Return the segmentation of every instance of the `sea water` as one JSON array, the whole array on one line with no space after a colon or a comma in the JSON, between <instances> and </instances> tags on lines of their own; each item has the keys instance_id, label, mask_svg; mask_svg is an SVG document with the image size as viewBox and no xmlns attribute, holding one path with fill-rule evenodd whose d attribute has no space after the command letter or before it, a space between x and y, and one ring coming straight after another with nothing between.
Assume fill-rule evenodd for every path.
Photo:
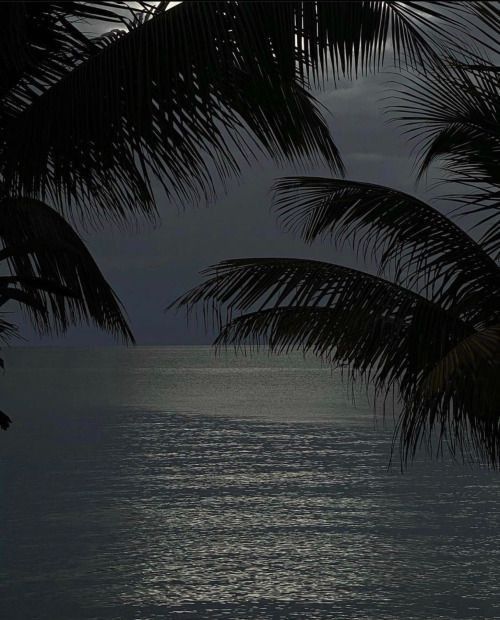
<instances>
[{"instance_id":1,"label":"sea water","mask_svg":"<svg viewBox=\"0 0 500 620\"><path fill-rule=\"evenodd\" d=\"M355 404L340 377L314 359L295 354L277 358L263 353L246 356L228 352L216 357L210 347L94 348L90 349L34 348L5 349L6 374L1 378L2 408L14 421L9 431L0 435L1 482L0 617L6 620L154 620L162 618L244 620L276 618L311 619L451 619L500 618L500 474L447 459L436 461L423 454L402 474L397 460L389 467L393 422L376 417L361 391Z\"/></svg>"}]
</instances>

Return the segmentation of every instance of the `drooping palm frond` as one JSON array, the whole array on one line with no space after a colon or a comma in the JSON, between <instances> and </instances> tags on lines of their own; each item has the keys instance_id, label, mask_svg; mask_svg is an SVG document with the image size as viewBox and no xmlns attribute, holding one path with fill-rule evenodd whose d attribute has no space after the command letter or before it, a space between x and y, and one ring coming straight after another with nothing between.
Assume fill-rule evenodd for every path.
<instances>
[{"instance_id":1,"label":"drooping palm frond","mask_svg":"<svg viewBox=\"0 0 500 620\"><path fill-rule=\"evenodd\" d=\"M452 356L466 341L478 338L475 328L448 309L400 286L369 274L327 263L306 260L269 258L225 261L204 272L207 280L173 302L172 306L186 308L190 313L200 304L206 321L211 318L220 331L215 343L220 346L249 346L267 343L274 353L283 353L295 349L314 353L329 363L348 368L349 379L369 381L382 398L394 392L400 395L402 410L397 429L401 443L401 457L406 460L425 439L430 440L438 430L438 450L446 440L452 450L471 449L494 465L498 464L500 432L492 431L494 425L499 425L500 413L496 391L491 389L492 371L488 368L488 380L482 366L479 378L476 371L468 374L468 385L474 380L474 390L466 391L463 382L453 390L441 390L437 396L423 396L422 386L448 355ZM488 442L480 440L489 434Z\"/></svg>"},{"instance_id":2,"label":"drooping palm frond","mask_svg":"<svg viewBox=\"0 0 500 620\"><path fill-rule=\"evenodd\" d=\"M20 338L19 331L18 327L13 323L7 320L0 316L0 339L4 344L8 343L14 339ZM3 360L0 360L0 367L3 367Z\"/></svg>"},{"instance_id":3,"label":"drooping palm frond","mask_svg":"<svg viewBox=\"0 0 500 620\"><path fill-rule=\"evenodd\" d=\"M433 428L439 429L440 440L445 440L452 453L460 453L464 456L476 456L496 468L500 467L500 350L500 329L498 324L475 332L464 338L448 351L428 374L422 377L413 398L406 400L397 428L400 435L403 455L405 459L414 455L419 445L429 438L429 431Z\"/></svg>"},{"instance_id":4,"label":"drooping palm frond","mask_svg":"<svg viewBox=\"0 0 500 620\"><path fill-rule=\"evenodd\" d=\"M500 361L500 325L496 324L473 333L462 340L444 356L440 359L438 363L425 378L422 383L422 390L428 396L442 392L447 389L454 378L464 379L469 374L477 372L478 368L484 365L498 365Z\"/></svg>"},{"instance_id":5,"label":"drooping palm frond","mask_svg":"<svg viewBox=\"0 0 500 620\"><path fill-rule=\"evenodd\" d=\"M474 332L460 340L457 345L449 350L420 382L416 397L409 405L401 422L404 431L410 435L415 448L429 419L438 419L441 426L456 427L468 426L465 441L481 456L497 466L500 461L500 387L498 379L500 375L500 325L497 324ZM464 441L463 433L449 433L451 442Z\"/></svg>"},{"instance_id":6,"label":"drooping palm frond","mask_svg":"<svg viewBox=\"0 0 500 620\"><path fill-rule=\"evenodd\" d=\"M71 69L81 53L89 50L94 44L80 29L81 24L90 21L95 23L116 24L123 24L132 18L130 3L120 2L91 2L67 0L61 2L46 1L42 2L3 2L0 8L0 97L4 97L13 87L42 92L60 79Z\"/></svg>"},{"instance_id":7,"label":"drooping palm frond","mask_svg":"<svg viewBox=\"0 0 500 620\"><path fill-rule=\"evenodd\" d=\"M344 364L374 380L379 390L390 388L396 382L406 390L435 365L445 352L473 331L473 327L452 312L396 284L364 272L324 262L300 259L260 258L225 261L205 271L206 280L174 302L171 307L184 307L190 312L201 304L206 320L212 319L221 331L217 343L237 345L262 341L268 342L279 353L289 348L299 348L318 353L329 362ZM427 329L427 342L433 345L423 349L418 346L423 326Z\"/></svg>"},{"instance_id":8,"label":"drooping palm frond","mask_svg":"<svg viewBox=\"0 0 500 620\"><path fill-rule=\"evenodd\" d=\"M475 24L475 28L478 32L472 35L481 46L485 46L490 50L497 54L500 50L500 5L498 0L490 1L486 1L474 0L468 7L471 15L479 19L479 23Z\"/></svg>"},{"instance_id":9,"label":"drooping palm frond","mask_svg":"<svg viewBox=\"0 0 500 620\"><path fill-rule=\"evenodd\" d=\"M496 469L500 468L500 390L498 380L498 367L486 367L479 372L469 376L467 380L457 382L433 398L423 398L418 393L413 400L406 401L403 407L396 426L395 435L399 437L402 462L406 463L414 457L418 448L426 444L430 451L433 446L433 440L437 442L437 452L442 453L445 448L456 456L461 456L463 460L480 462Z\"/></svg>"},{"instance_id":10,"label":"drooping palm frond","mask_svg":"<svg viewBox=\"0 0 500 620\"><path fill-rule=\"evenodd\" d=\"M12 421L4 412L0 411L0 429L5 430L7 430L12 422Z\"/></svg>"},{"instance_id":11,"label":"drooping palm frond","mask_svg":"<svg viewBox=\"0 0 500 620\"><path fill-rule=\"evenodd\" d=\"M289 258L250 258L226 260L201 272L206 278L205 282L184 294L170 306L193 308L198 304L203 304L204 311L208 312L216 306L225 306L228 312L226 318L230 318L233 312L245 312L256 306L260 310L269 304L274 308L282 305L319 307L330 304L336 299L341 304L366 285L366 296L371 298L361 302L371 308L376 303L387 304L387 288L391 287L398 293L404 289L381 278L345 267L321 261ZM420 298L417 294L405 291L405 296Z\"/></svg>"},{"instance_id":12,"label":"drooping palm frond","mask_svg":"<svg viewBox=\"0 0 500 620\"><path fill-rule=\"evenodd\" d=\"M449 30L459 26L452 2L184 2L168 10L168 3L106 1L96 3L75 2L17 3L16 9L0 5L0 21L14 25L6 39L7 57L12 57L18 44L21 51L0 93L0 172L11 195L29 195L43 199L48 196L58 207L75 206L87 212L93 208L111 218L123 218L132 211L154 214L152 179L157 178L169 195L177 196L184 202L211 197L216 189L214 175L222 180L239 172L241 160L261 151L274 158L302 162L319 156L336 172L342 171L341 160L313 99L304 88L309 77L317 80L330 74L351 76L380 66L387 47L392 43L396 62L405 66L423 62L432 67L439 63L440 40L450 42ZM121 28L98 38L87 36L78 20L89 20L97 25L121 22Z\"/></svg>"},{"instance_id":13,"label":"drooping palm frond","mask_svg":"<svg viewBox=\"0 0 500 620\"><path fill-rule=\"evenodd\" d=\"M184 202L214 194L214 175L222 179L239 172L241 160L261 150L275 159L309 160L319 156L334 170L341 171L342 164L324 121L309 92L291 75L285 74L269 45L258 45L257 34L242 27L236 5L230 10L215 3L184 4L128 23L128 29L97 39L89 39L89 45L75 49L70 68L60 67L55 81L37 79L35 88L26 76L0 101L1 172L10 195L48 196L59 207L76 205L87 210L94 207L110 217L120 217L137 208L150 214L153 208L151 181L155 176L169 194L178 195ZM31 3L26 3L25 11L31 10ZM71 2L67 12L71 18Z\"/></svg>"},{"instance_id":14,"label":"drooping palm frond","mask_svg":"<svg viewBox=\"0 0 500 620\"><path fill-rule=\"evenodd\" d=\"M449 179L460 185L462 189L447 197L457 202L463 213L479 213L485 230L482 242L485 248L496 257L500 255L500 243L497 233L500 214L499 200L500 190L500 79L497 66L485 61L479 64L475 58L471 64L453 61L447 72L429 79L429 75L409 75L398 87L399 103L392 108L393 112L417 145L419 155L420 177L437 161Z\"/></svg>"},{"instance_id":15,"label":"drooping palm frond","mask_svg":"<svg viewBox=\"0 0 500 620\"><path fill-rule=\"evenodd\" d=\"M133 337L116 296L107 282L81 239L61 215L45 204L33 199L12 199L0 200L0 240L4 246L0 253L0 260L6 261L12 275L0 277L0 304L9 299L16 300L25 306L35 326L42 331L64 331L71 325L83 322L90 322L132 343Z\"/></svg>"},{"instance_id":16,"label":"drooping palm frond","mask_svg":"<svg viewBox=\"0 0 500 620\"><path fill-rule=\"evenodd\" d=\"M314 177L292 177L278 180L274 186L275 194L274 205L285 228L299 234L305 242L310 243L319 238L329 236L338 244L351 241L358 252L378 265L381 273L391 266L395 280L405 286L421 292L444 308L450 308L465 320L479 326L491 322L500 310L500 272L494 260L462 229L431 206L411 195L387 187L366 183Z\"/></svg>"},{"instance_id":17,"label":"drooping palm frond","mask_svg":"<svg viewBox=\"0 0 500 620\"><path fill-rule=\"evenodd\" d=\"M445 169L455 177L493 185L500 185L500 173L496 163L499 153L499 110L500 76L488 69L494 65L473 66L470 70L467 64L454 63L449 68L445 78L429 80L428 76L408 76L404 83L407 90L400 92L401 103L394 106L394 111L413 137L418 140L421 157L419 175L423 174L435 159L441 158Z\"/></svg>"},{"instance_id":18,"label":"drooping palm frond","mask_svg":"<svg viewBox=\"0 0 500 620\"><path fill-rule=\"evenodd\" d=\"M397 306L384 314L376 312L381 308L358 310L358 304L354 301L345 306L337 303L327 306L314 307L306 306L283 306L267 308L235 317L223 326L215 342L216 346L240 346L268 345L272 353L281 354L296 350L316 355L332 366L343 368L350 380L373 384L376 395L384 397L397 389L408 398L413 394L415 384L436 361L441 354L471 330L469 326L451 316L436 305L430 304L426 300L408 296L408 306ZM421 323L434 326L428 336L428 346L424 348L421 341ZM388 304L393 297L389 284L387 298Z\"/></svg>"},{"instance_id":19,"label":"drooping palm frond","mask_svg":"<svg viewBox=\"0 0 500 620\"><path fill-rule=\"evenodd\" d=\"M441 66L440 53L445 46L452 44L456 31L461 29L462 13L471 14L472 10L465 2L458 12L453 2L374 1L342 2L289 0L280 2L219 2L216 10L231 11L237 3L238 21L246 32L254 32L261 42L269 42L282 66L290 72L297 63L302 77L308 79L312 77L317 83L328 77L352 77L380 68L388 49L392 47L393 62L400 66L410 66L424 63L430 66Z\"/></svg>"}]
</instances>

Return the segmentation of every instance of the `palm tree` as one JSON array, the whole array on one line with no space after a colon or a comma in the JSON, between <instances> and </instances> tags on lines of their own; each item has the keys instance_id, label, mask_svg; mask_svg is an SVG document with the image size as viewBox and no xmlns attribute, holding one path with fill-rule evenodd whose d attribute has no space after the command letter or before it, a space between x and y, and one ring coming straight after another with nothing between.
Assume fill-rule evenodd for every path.
<instances>
[{"instance_id":1,"label":"palm tree","mask_svg":"<svg viewBox=\"0 0 500 620\"><path fill-rule=\"evenodd\" d=\"M0 263L3 267L0 279L0 308L10 301L14 301L26 310L31 321L40 333L64 332L69 326L87 322L109 332L129 343L133 343L134 339L117 298L79 236L60 214L43 202L28 198L4 198L0 203L0 240L3 247L0 251ZM0 316L0 340L7 342L19 335L16 326ZM10 423L10 418L0 411L0 428L6 430ZM2 359L0 365L4 367Z\"/></svg>"},{"instance_id":2,"label":"palm tree","mask_svg":"<svg viewBox=\"0 0 500 620\"><path fill-rule=\"evenodd\" d=\"M18 199L5 199L0 202L0 238L3 248L0 252L0 260L10 274L0 276L0 306L10 300L16 300L25 306L34 324L40 332L64 332L69 326L84 322L93 323L98 327L111 333L127 342L133 342L133 336L117 299L80 237L59 213L47 205L35 199L22 198Z\"/></svg>"},{"instance_id":3,"label":"palm tree","mask_svg":"<svg viewBox=\"0 0 500 620\"><path fill-rule=\"evenodd\" d=\"M13 249L6 243L7 260L16 280L17 299L25 304L39 327L61 329L83 318L132 339L116 299L75 232L44 203L49 200L59 212L80 214L95 224L102 219L121 221L137 213L154 218L156 210L152 182L159 182L169 197L177 197L183 203L214 197L217 177L223 181L241 170L241 163L263 152L278 161L324 161L334 173L343 173L343 163L308 86L319 82L330 73L335 77L350 76L380 67L389 40L393 44L395 61L404 67L423 62L430 67L440 67L439 52L451 39L446 29L459 27L453 3L379 2L185 2L171 9L170 2L127 2L113 0L96 3L75 0L63 2L3 2L0 6L0 205L8 214L13 204L18 211L17 230L8 229L15 239ZM84 31L88 25L104 34L93 36ZM460 11L468 12L475 3L465 3ZM31 224L35 217L45 237ZM34 241L37 249L22 251Z\"/></svg>"},{"instance_id":4,"label":"palm tree","mask_svg":"<svg viewBox=\"0 0 500 620\"><path fill-rule=\"evenodd\" d=\"M500 212L500 67L483 59L480 64L470 62L454 62L449 68L445 79L428 80L417 74L407 77L399 88L400 102L393 107L407 133L416 144L419 157L419 178L423 177L433 163L438 163L445 174L444 182L447 186L452 182L459 187L445 197L456 203L457 210L465 214L476 213L476 227L482 229L481 243L495 257L500 258L500 234L498 223ZM499 9L497 23L500 23L500 13Z\"/></svg>"},{"instance_id":5,"label":"palm tree","mask_svg":"<svg viewBox=\"0 0 500 620\"><path fill-rule=\"evenodd\" d=\"M240 346L267 343L274 354L297 349L313 353L332 364L348 368L348 378L373 383L376 395L384 400L395 393L401 398L401 411L396 431L400 438L403 461L408 459L425 439L431 444L434 429L438 431L438 450L445 440L452 452L471 449L494 465L500 464L500 389L498 380L500 356L500 269L491 256L456 224L429 205L405 193L373 184L312 177L284 178L276 184L276 203L282 223L309 243L328 235L338 243L352 242L357 251L378 263L378 275L325 262L287 258L238 259L225 261L205 271L206 280L174 302L175 307L187 307L188 312L201 303L206 317L211 314L220 331L215 344Z\"/></svg>"}]
</instances>

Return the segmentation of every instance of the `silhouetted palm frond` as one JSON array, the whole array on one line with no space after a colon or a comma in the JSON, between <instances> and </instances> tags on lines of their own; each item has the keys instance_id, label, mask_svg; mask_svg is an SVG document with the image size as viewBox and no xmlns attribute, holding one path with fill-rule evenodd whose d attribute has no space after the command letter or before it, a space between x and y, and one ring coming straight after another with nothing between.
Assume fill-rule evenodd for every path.
<instances>
[{"instance_id":1,"label":"silhouetted palm frond","mask_svg":"<svg viewBox=\"0 0 500 620\"><path fill-rule=\"evenodd\" d=\"M4 97L10 89L23 84L26 90L42 91L60 79L74 66L74 62L80 58L80 54L93 46L92 42L80 27L88 22L122 25L132 18L130 3L120 2L93 2L66 0L58 2L47 1L41 2L3 2L0 8L0 97Z\"/></svg>"},{"instance_id":2,"label":"silhouetted palm frond","mask_svg":"<svg viewBox=\"0 0 500 620\"><path fill-rule=\"evenodd\" d=\"M460 456L465 460L479 462L498 469L500 460L500 445L499 412L500 394L497 366L487 368L457 383L432 399L426 399L417 394L414 400L406 402L399 417L395 434L399 439L402 461L406 463L414 457L418 448L425 445L432 451L434 441L437 445L437 454L442 453L445 448L455 456Z\"/></svg>"},{"instance_id":3,"label":"silhouetted palm frond","mask_svg":"<svg viewBox=\"0 0 500 620\"><path fill-rule=\"evenodd\" d=\"M418 146L420 171L419 176L423 175L433 163L437 162L445 172L448 179L460 184L462 189L447 197L456 201L464 213L478 212L482 217L481 223L486 229L482 240L485 248L495 256L500 255L500 243L497 232L497 222L500 215L499 199L500 193L500 75L498 67L485 60L480 65L476 57L470 64L453 61L447 72L433 75L431 80L427 74L409 76L398 86L400 102L393 107L393 112Z\"/></svg>"},{"instance_id":4,"label":"silhouetted palm frond","mask_svg":"<svg viewBox=\"0 0 500 620\"><path fill-rule=\"evenodd\" d=\"M2 317L0 317L0 340L4 343L8 343L12 341L12 339L20 338L19 334L19 330L17 326L13 323L9 321ZM3 360L0 359L0 367L4 368L3 367Z\"/></svg>"},{"instance_id":5,"label":"silhouetted palm frond","mask_svg":"<svg viewBox=\"0 0 500 620\"><path fill-rule=\"evenodd\" d=\"M212 313L214 321L221 331L216 343L238 345L267 342L276 353L294 349L310 350L332 363L349 366L352 372L374 382L378 392L385 392L397 385L405 392L412 389L416 381L426 374L450 348L473 331L473 327L454 313L423 297L398 285L370 274L328 263L301 259L260 258L225 261L205 271L206 281L174 302L172 306L193 309L200 303L207 321ZM420 346L422 329L426 329L426 347Z\"/></svg>"},{"instance_id":6,"label":"silhouetted palm frond","mask_svg":"<svg viewBox=\"0 0 500 620\"><path fill-rule=\"evenodd\" d=\"M500 371L500 328L497 324L471 333L462 339L444 355L428 373L423 375L412 398L406 400L398 426L405 458L414 454L419 444L429 437L429 431L434 427L439 428L439 436L446 441L452 452L472 452L497 467L500 462L500 385L498 380Z\"/></svg>"},{"instance_id":7,"label":"silhouetted palm frond","mask_svg":"<svg viewBox=\"0 0 500 620\"><path fill-rule=\"evenodd\" d=\"M133 342L132 334L115 295L79 236L59 213L39 201L26 199L5 199L0 202L0 239L4 247L0 252L0 259L7 262L12 275L0 277L0 304L10 299L20 302L26 307L35 326L42 331L63 331L71 325L83 322L92 322L101 328L121 337L126 341Z\"/></svg>"},{"instance_id":8,"label":"silhouetted palm frond","mask_svg":"<svg viewBox=\"0 0 500 620\"><path fill-rule=\"evenodd\" d=\"M0 429L4 430L8 429L12 422L12 421L4 412L0 411Z\"/></svg>"},{"instance_id":9,"label":"silhouetted palm frond","mask_svg":"<svg viewBox=\"0 0 500 620\"><path fill-rule=\"evenodd\" d=\"M278 180L274 187L275 193L274 204L280 220L287 230L297 233L308 244L319 238L329 236L338 244L351 242L357 251L377 264L381 273L388 271L394 280L407 287L418 291L445 308L453 307L455 313L478 326L491 320L492 312L500 312L500 273L494 259L461 228L428 204L406 193L375 184L315 177L292 177Z\"/></svg>"},{"instance_id":10,"label":"silhouetted palm frond","mask_svg":"<svg viewBox=\"0 0 500 620\"><path fill-rule=\"evenodd\" d=\"M184 2L168 10L168 3L106 1L99 3L74 2L6 3L0 4L0 22L5 23L4 53L9 66L0 88L0 171L10 195L30 195L44 200L48 197L59 208L72 207L120 219L134 211L154 215L152 180L156 178L168 194L187 202L214 196L216 178L223 180L240 171L241 162L262 151L274 159L302 162L321 157L334 172L342 172L342 162L316 104L306 89L309 78L318 80L331 74L349 76L379 67L390 42L399 65L439 65L440 41L450 42L450 30L459 26L453 2ZM89 21L103 29L117 23L121 27L96 38L88 35L81 24Z\"/></svg>"},{"instance_id":11,"label":"silhouetted palm frond","mask_svg":"<svg viewBox=\"0 0 500 620\"><path fill-rule=\"evenodd\" d=\"M498 0L492 1L484 1L476 0L470 3L469 9L472 15L479 19L479 24L475 24L475 28L479 33L472 35L481 46L486 46L492 51L497 54L499 52L500 30L500 7Z\"/></svg>"},{"instance_id":12,"label":"silhouetted palm frond","mask_svg":"<svg viewBox=\"0 0 500 620\"><path fill-rule=\"evenodd\" d=\"M394 106L394 110L403 124L418 141L421 154L420 175L424 173L433 161L440 157L446 170L457 177L478 183L500 184L499 167L494 165L500 151L499 110L500 76L490 70L488 65L479 66L454 63L440 79L429 80L429 76L408 76L405 81L405 91L400 92L401 104Z\"/></svg>"},{"instance_id":13,"label":"silhouetted palm frond","mask_svg":"<svg viewBox=\"0 0 500 620\"><path fill-rule=\"evenodd\" d=\"M173 306L187 308L188 313L201 304L206 322L212 320L220 331L216 344L242 346L267 343L276 354L295 349L312 352L333 364L348 368L348 378L368 380L383 399L394 392L400 397L401 411L396 430L403 461L414 455L419 445L437 438L438 451L446 443L452 452L473 453L494 466L500 465L500 391L498 387L500 292L500 270L484 250L461 230L428 205L408 195L381 186L343 181L298 178L280 180L277 185L277 206L286 225L310 242L322 235L330 235L338 241L353 240L361 253L369 253L383 265L395 260L397 283L362 272L318 261L272 258L240 259L223 262L205 271L206 280L174 302ZM407 285L423 282L420 293L401 286L401 280ZM434 285L424 286L430 271L441 280Z\"/></svg>"},{"instance_id":14,"label":"silhouetted palm frond","mask_svg":"<svg viewBox=\"0 0 500 620\"><path fill-rule=\"evenodd\" d=\"M462 12L472 14L467 2L458 13L453 2L373 1L347 2L312 2L292 0L279 2L238 2L238 8L232 1L220 2L213 10L238 11L238 21L245 33L253 32L260 42L269 43L275 52L279 63L290 73L298 62L301 78L312 78L317 82L329 77L352 77L380 68L388 49L392 48L393 62L400 66L412 66L423 63L429 66L441 66L439 54L444 46L453 42L453 35L461 26L459 17Z\"/></svg>"},{"instance_id":15,"label":"silhouetted palm frond","mask_svg":"<svg viewBox=\"0 0 500 620\"><path fill-rule=\"evenodd\" d=\"M96 208L107 216L119 218L135 209L153 213L152 178L156 178L169 194L175 194L185 201L213 195L215 175L223 179L240 170L241 160L261 151L277 159L308 160L320 156L335 171L341 171L341 160L313 98L295 77L284 73L269 45L258 45L257 33L243 27L236 2L229 11L214 3L184 4L127 22L126 28L68 49L64 39L64 56L58 48L6 92L0 103L1 172L10 195L48 196L59 207L76 205L85 210ZM42 16L59 32L65 4L57 3ZM25 13L36 23L41 17L31 3L23 3ZM65 24L72 18L73 3L69 3ZM61 55L67 62L57 62Z\"/></svg>"},{"instance_id":16,"label":"silhouetted palm frond","mask_svg":"<svg viewBox=\"0 0 500 620\"><path fill-rule=\"evenodd\" d=\"M498 364L500 360L500 325L497 324L475 332L462 340L446 354L425 378L422 388L427 395L436 394L446 389L454 377L465 377L467 373L476 372L479 367L483 365Z\"/></svg>"}]
</instances>

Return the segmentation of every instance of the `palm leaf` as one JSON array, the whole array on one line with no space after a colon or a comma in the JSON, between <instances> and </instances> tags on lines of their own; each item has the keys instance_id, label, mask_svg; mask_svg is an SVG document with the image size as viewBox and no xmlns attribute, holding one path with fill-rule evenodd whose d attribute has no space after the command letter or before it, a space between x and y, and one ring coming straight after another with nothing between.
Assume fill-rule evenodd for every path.
<instances>
[{"instance_id":1,"label":"palm leaf","mask_svg":"<svg viewBox=\"0 0 500 620\"><path fill-rule=\"evenodd\" d=\"M4 412L0 411L0 429L4 430L8 429L12 422L12 421Z\"/></svg>"},{"instance_id":2,"label":"palm leaf","mask_svg":"<svg viewBox=\"0 0 500 620\"><path fill-rule=\"evenodd\" d=\"M408 437L406 443L414 449L425 433L430 420L441 427L440 435L446 438L452 450L471 451L495 467L500 466L500 388L498 380L500 367L500 326L496 324L475 332L465 337L447 352L427 374L423 376L420 382L415 399L408 403L401 419L401 432Z\"/></svg>"},{"instance_id":3,"label":"palm leaf","mask_svg":"<svg viewBox=\"0 0 500 620\"><path fill-rule=\"evenodd\" d=\"M65 72L61 67L57 82L37 80L35 90L27 77L7 94L0 107L1 171L8 191L14 195L49 196L59 208L75 206L86 210L94 208L110 217L120 218L134 209L153 214L152 178L156 177L169 195L176 195L184 202L212 196L215 190L214 176L223 179L240 171L241 160L262 151L278 160L291 159L299 163L320 156L335 171L341 171L341 161L320 113L305 88L283 70L270 46L256 45L251 23L243 29L237 3L228 12L226 3L184 4L129 23L127 29L93 41L89 47L78 49L79 57Z\"/></svg>"},{"instance_id":4,"label":"palm leaf","mask_svg":"<svg viewBox=\"0 0 500 620\"><path fill-rule=\"evenodd\" d=\"M374 385L375 393L384 399L395 393L400 395L404 411L397 429L400 438L403 459L413 453L419 443L434 436L434 430L454 429L456 441L465 442L472 423L478 434L483 423L472 408L469 396L462 394L463 402L446 400L425 408L422 404L421 384L445 356L475 331L473 327L437 304L400 286L369 274L323 262L293 259L272 259L268 258L225 261L206 271L206 280L174 302L171 306L187 308L188 313L201 305L205 322L210 320L221 330L215 343L219 346L250 346L267 343L274 353L283 353L296 349L313 353L331 364L348 368L348 379L368 381Z\"/></svg>"},{"instance_id":5,"label":"palm leaf","mask_svg":"<svg viewBox=\"0 0 500 620\"><path fill-rule=\"evenodd\" d=\"M417 294L398 285L364 272L319 261L277 258L227 260L205 271L205 281L176 300L170 307L185 307L189 313L201 305L205 322L211 321L222 330L218 343L243 344L248 337L263 337L275 347L303 347L310 337L308 348L317 352L323 338L321 321L326 320L324 328L331 336L324 339L325 348L320 355L342 364L349 364L376 378L381 389L396 383L409 386L436 364L442 355L472 331L472 327L451 312ZM381 333L381 329L391 329L395 340L372 336ZM419 346L422 330L427 330L427 346ZM398 359L389 358L393 352Z\"/></svg>"},{"instance_id":6,"label":"palm leaf","mask_svg":"<svg viewBox=\"0 0 500 620\"><path fill-rule=\"evenodd\" d=\"M495 234L499 215L498 196L500 189L500 168L498 164L500 157L500 77L496 65L483 61L481 65L453 62L446 73L434 74L430 81L428 74L409 76L398 87L399 104L392 107L393 112L416 144L419 155L420 176L427 172L432 163L439 162L448 179L460 184L463 189L447 197L457 202L460 209L466 213L476 212L482 214L487 226L482 241L490 253L497 256L500 252L500 245Z\"/></svg>"},{"instance_id":7,"label":"palm leaf","mask_svg":"<svg viewBox=\"0 0 500 620\"><path fill-rule=\"evenodd\" d=\"M8 263L12 276L0 278L0 295L5 294L29 306L30 315L36 327L42 331L64 331L69 326L82 322L91 322L129 342L133 342L132 334L115 295L79 236L60 215L48 206L36 200L27 199L5 199L0 202L0 239L5 247L0 256ZM16 284L15 288L7 285Z\"/></svg>"},{"instance_id":8,"label":"palm leaf","mask_svg":"<svg viewBox=\"0 0 500 620\"><path fill-rule=\"evenodd\" d=\"M453 31L460 28L459 14L472 12L466 2L459 12L453 2L402 2L389 0L388 2L365 1L355 2L313 2L295 1L273 2L238 2L239 23L245 24L245 30L257 33L261 42L269 41L281 65L291 71L298 59L300 75L319 82L333 74L333 78L352 77L380 68L387 50L391 45L394 63L400 66L409 66L424 62L430 66L441 66L439 53L445 45L452 43ZM232 10L236 2L218 3L222 10Z\"/></svg>"},{"instance_id":9,"label":"palm leaf","mask_svg":"<svg viewBox=\"0 0 500 620\"><path fill-rule=\"evenodd\" d=\"M47 322L47 309L45 304L39 299L39 295L35 292L22 290L12 287L3 287L0 291L0 306L2 306L9 301L15 301L26 308L36 317L38 321Z\"/></svg>"},{"instance_id":10,"label":"palm leaf","mask_svg":"<svg viewBox=\"0 0 500 620\"><path fill-rule=\"evenodd\" d=\"M420 175L424 173L436 158L444 158L444 169L456 176L471 177L475 174L479 174L481 181L497 185L500 181L498 170L487 161L488 154L498 153L499 145L498 96L500 83L497 75L488 70L489 64L480 69L474 64L471 71L466 63L452 62L447 72L438 76L435 72L431 81L428 75L422 73L407 77L399 85L400 104L393 106L392 110L413 138L418 141L421 156ZM481 150L477 148L480 140L483 145Z\"/></svg>"},{"instance_id":11,"label":"palm leaf","mask_svg":"<svg viewBox=\"0 0 500 620\"><path fill-rule=\"evenodd\" d=\"M406 400L396 429L400 436L402 451L405 459L414 455L418 446L425 442L432 448L432 429L438 429L438 450L442 450L444 442L453 453L483 460L493 467L500 467L500 386L498 380L498 330L494 336L494 329L474 333L451 349L422 382L421 389L417 390L413 399ZM478 349L486 344L489 350L478 355Z\"/></svg>"},{"instance_id":12,"label":"palm leaf","mask_svg":"<svg viewBox=\"0 0 500 620\"><path fill-rule=\"evenodd\" d=\"M50 293L69 296L68 297L74 296L72 289L61 285L51 280L30 276L14 276L0 276L0 295L4 295L10 284L18 285L22 285L25 290L41 290ZM18 252L14 251L9 251L9 257L18 256L25 256L28 250L29 253L28 245L23 250Z\"/></svg>"},{"instance_id":13,"label":"palm leaf","mask_svg":"<svg viewBox=\"0 0 500 620\"><path fill-rule=\"evenodd\" d=\"M453 308L454 313L471 322L480 324L491 319L491 315L500 308L500 272L496 264L481 247L459 227L431 206L408 194L389 188L373 184L314 177L281 178L275 185L275 197L274 204L283 225L310 244L319 237L330 236L339 244L351 241L357 252L377 263L381 273L391 268L397 281L406 286L418 290L445 308Z\"/></svg>"},{"instance_id":14,"label":"palm leaf","mask_svg":"<svg viewBox=\"0 0 500 620\"><path fill-rule=\"evenodd\" d=\"M226 2L184 2L168 11L168 4L113 2L94 3L76 2L18 3L17 9L1 7L7 14L5 22L14 25L6 49L9 60L20 46L19 58L0 93L0 158L4 164L0 169L10 195L27 195L50 200L60 208L75 207L86 213L95 209L110 218L123 218L132 211L155 215L151 179L157 178L169 196L177 197L184 203L213 197L217 188L213 177L223 180L240 171L242 161L261 151L278 160L289 159L300 163L317 157L325 160L332 170L342 172L342 162L312 97L303 89L310 76L317 80L329 74L350 76L379 67L389 42L393 43L395 61L403 66L423 62L435 67L439 63L440 39L450 39L447 29L458 27L453 3L387 2ZM84 18L99 23L122 22L123 29L92 39L74 21Z\"/></svg>"},{"instance_id":15,"label":"palm leaf","mask_svg":"<svg viewBox=\"0 0 500 620\"><path fill-rule=\"evenodd\" d=\"M61 79L72 66L80 53L91 49L92 41L77 27L83 22L103 23L107 25L115 23L123 23L132 18L131 7L125 2L89 2L66 0L62 2L29 2L19 1L2 3L0 7L0 97L5 96L12 87L23 87L28 93L30 88L44 90Z\"/></svg>"},{"instance_id":16,"label":"palm leaf","mask_svg":"<svg viewBox=\"0 0 500 620\"><path fill-rule=\"evenodd\" d=\"M481 46L486 46L495 53L499 52L500 22L500 8L497 2L474 1L470 3L469 9L474 16L479 19L479 24L475 25L478 32L474 38Z\"/></svg>"},{"instance_id":17,"label":"palm leaf","mask_svg":"<svg viewBox=\"0 0 500 620\"><path fill-rule=\"evenodd\" d=\"M500 363L500 325L497 324L475 332L462 340L446 354L425 378L422 385L422 390L427 396L445 391L453 379L458 377L461 381L466 377L470 382L473 375L484 365Z\"/></svg>"},{"instance_id":18,"label":"palm leaf","mask_svg":"<svg viewBox=\"0 0 500 620\"><path fill-rule=\"evenodd\" d=\"M11 322L7 320L0 316L0 340L6 344L13 339L20 339L19 331L17 326ZM0 367L3 367L3 360L0 360Z\"/></svg>"}]
</instances>

